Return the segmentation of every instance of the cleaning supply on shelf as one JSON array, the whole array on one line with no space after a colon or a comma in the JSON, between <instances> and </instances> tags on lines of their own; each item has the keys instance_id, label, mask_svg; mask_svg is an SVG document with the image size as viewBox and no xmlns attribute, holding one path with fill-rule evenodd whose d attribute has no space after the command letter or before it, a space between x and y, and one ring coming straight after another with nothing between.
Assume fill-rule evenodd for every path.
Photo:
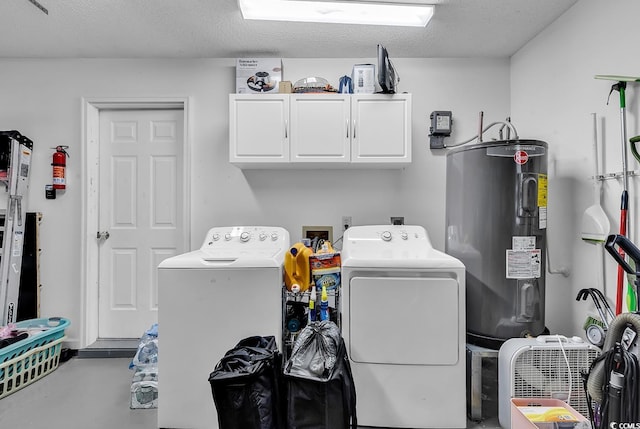
<instances>
[{"instance_id":1,"label":"cleaning supply on shelf","mask_svg":"<svg viewBox=\"0 0 640 429\"><path fill-rule=\"evenodd\" d=\"M327 288L323 284L322 289L321 295L320 312L320 321L329 320L329 312L328 299Z\"/></svg>"},{"instance_id":2,"label":"cleaning supply on shelf","mask_svg":"<svg viewBox=\"0 0 640 429\"><path fill-rule=\"evenodd\" d=\"M315 302L317 298L316 293L316 287L312 286L310 294L309 303L309 322L317 321L316 320L316 315Z\"/></svg>"},{"instance_id":3,"label":"cleaning supply on shelf","mask_svg":"<svg viewBox=\"0 0 640 429\"><path fill-rule=\"evenodd\" d=\"M335 252L330 242L326 240L320 240L317 244L317 248L315 253L320 254L324 254L333 253Z\"/></svg>"},{"instance_id":4,"label":"cleaning supply on shelf","mask_svg":"<svg viewBox=\"0 0 640 429\"><path fill-rule=\"evenodd\" d=\"M335 251L328 253L315 253L310 257L310 261L312 281L316 286L319 289L326 285L328 291L340 287L341 261L340 253Z\"/></svg>"},{"instance_id":5,"label":"cleaning supply on shelf","mask_svg":"<svg viewBox=\"0 0 640 429\"><path fill-rule=\"evenodd\" d=\"M313 251L302 243L298 242L293 245L285 254L284 269L284 275L285 285L288 290L294 292L304 292L308 290L311 281L309 257L312 255Z\"/></svg>"}]
</instances>

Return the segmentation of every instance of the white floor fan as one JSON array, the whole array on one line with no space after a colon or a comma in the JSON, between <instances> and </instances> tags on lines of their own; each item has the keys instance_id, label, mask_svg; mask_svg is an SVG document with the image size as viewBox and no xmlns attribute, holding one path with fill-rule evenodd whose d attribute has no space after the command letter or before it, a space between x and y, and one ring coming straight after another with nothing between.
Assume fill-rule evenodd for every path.
<instances>
[{"instance_id":1,"label":"white floor fan","mask_svg":"<svg viewBox=\"0 0 640 429\"><path fill-rule=\"evenodd\" d=\"M498 406L500 424L505 429L511 429L511 398L546 398L563 400L588 419L589 413L582 380L581 372L588 372L591 363L600 353L600 349L578 337L570 338L557 335L549 335L533 338L515 338L507 340L499 350L498 363Z\"/></svg>"}]
</instances>

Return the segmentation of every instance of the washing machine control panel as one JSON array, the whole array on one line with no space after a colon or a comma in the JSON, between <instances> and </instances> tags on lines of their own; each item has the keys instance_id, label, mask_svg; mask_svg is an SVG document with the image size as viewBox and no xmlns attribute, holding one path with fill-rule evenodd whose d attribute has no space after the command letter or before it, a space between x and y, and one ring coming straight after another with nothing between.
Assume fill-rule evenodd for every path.
<instances>
[{"instance_id":1,"label":"washing machine control panel","mask_svg":"<svg viewBox=\"0 0 640 429\"><path fill-rule=\"evenodd\" d=\"M249 249L272 251L276 251L280 249L287 249L289 246L289 235L287 231L278 227L243 226L239 227L218 227L210 229L200 250L211 252L220 249L227 251L234 249L243 250Z\"/></svg>"}]
</instances>

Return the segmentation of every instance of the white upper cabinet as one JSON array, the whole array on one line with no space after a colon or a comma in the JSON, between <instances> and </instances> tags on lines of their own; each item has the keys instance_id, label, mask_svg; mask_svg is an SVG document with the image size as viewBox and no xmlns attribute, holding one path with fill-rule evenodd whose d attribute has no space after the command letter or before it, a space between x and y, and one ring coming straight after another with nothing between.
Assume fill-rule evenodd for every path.
<instances>
[{"instance_id":1,"label":"white upper cabinet","mask_svg":"<svg viewBox=\"0 0 640 429\"><path fill-rule=\"evenodd\" d=\"M352 166L367 167L400 167L411 162L411 94L382 94L360 95L332 94L231 94L230 99L230 162L244 168L336 168Z\"/></svg>"},{"instance_id":2,"label":"white upper cabinet","mask_svg":"<svg viewBox=\"0 0 640 429\"><path fill-rule=\"evenodd\" d=\"M351 163L396 163L405 164L411 162L411 98L410 94L386 95L358 95L353 97L351 103L351 117L353 128L351 150Z\"/></svg>"},{"instance_id":3,"label":"white upper cabinet","mask_svg":"<svg viewBox=\"0 0 640 429\"><path fill-rule=\"evenodd\" d=\"M237 95L230 95L229 114L230 153L229 158L230 162L240 165L245 164L285 164L289 162L290 158L288 120L289 122L289 96L284 94L243 94Z\"/></svg>"},{"instance_id":4,"label":"white upper cabinet","mask_svg":"<svg viewBox=\"0 0 640 429\"><path fill-rule=\"evenodd\" d=\"M292 95L290 99L291 137L291 162L334 162L345 163L350 161L351 154L350 137L350 95L320 94L303 94L299 95Z\"/></svg>"}]
</instances>

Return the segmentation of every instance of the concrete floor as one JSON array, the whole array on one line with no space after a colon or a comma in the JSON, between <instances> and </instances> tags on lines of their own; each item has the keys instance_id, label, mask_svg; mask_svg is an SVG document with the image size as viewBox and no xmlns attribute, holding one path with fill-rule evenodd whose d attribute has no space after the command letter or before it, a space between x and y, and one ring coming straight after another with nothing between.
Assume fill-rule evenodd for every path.
<instances>
[{"instance_id":1,"label":"concrete floor","mask_svg":"<svg viewBox=\"0 0 640 429\"><path fill-rule=\"evenodd\" d=\"M81 358L75 357L63 363L54 371L40 380L0 400L0 428L31 429L106 429L121 428L157 429L157 409L139 409L131 410L129 406L131 380L133 372L127 368L132 358ZM498 419L489 419L482 422L468 422L468 428L499 429Z\"/></svg>"},{"instance_id":2,"label":"concrete floor","mask_svg":"<svg viewBox=\"0 0 640 429\"><path fill-rule=\"evenodd\" d=\"M58 367L55 371L32 384L0 400L0 428L33 429L84 429L129 428L152 429L157 427L157 409L142 409L130 410L129 405L131 380L133 372L127 368L132 358L121 358L91 359L73 358Z\"/></svg>"}]
</instances>

